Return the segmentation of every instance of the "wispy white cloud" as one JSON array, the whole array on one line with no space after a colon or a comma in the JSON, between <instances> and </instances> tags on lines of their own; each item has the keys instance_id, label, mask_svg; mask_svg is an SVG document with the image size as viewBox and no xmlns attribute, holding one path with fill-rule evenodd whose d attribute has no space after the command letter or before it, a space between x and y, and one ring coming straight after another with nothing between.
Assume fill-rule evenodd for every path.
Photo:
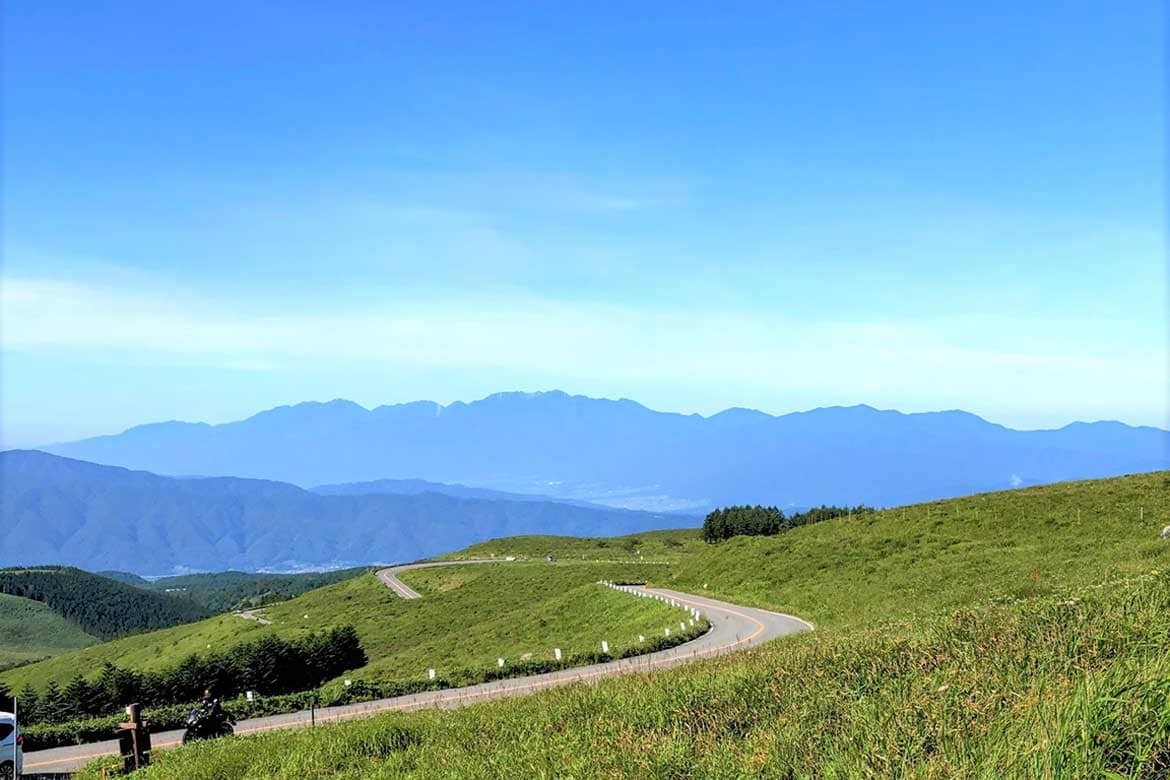
<instances>
[{"instance_id":1,"label":"wispy white cloud","mask_svg":"<svg viewBox=\"0 0 1170 780\"><path fill-rule=\"evenodd\" d=\"M1070 339L1043 349L990 349L966 344L954 325L832 319L809 322L774 314L634 307L559 301L517 294L510 298L442 297L357 310L271 312L198 296L86 285L46 279L6 279L0 291L0 342L5 350L94 350L127 352L168 363L184 358L225 368L275 370L309 361L325 372L333 364L375 362L480 373L500 372L536 378L533 384L569 379L607 384L716 386L745 397L775 396L883 403L899 407L944 407L1067 410L1069 418L1112 415L1158 423L1167 371L1162 357L1147 350L1093 351Z\"/></svg>"}]
</instances>

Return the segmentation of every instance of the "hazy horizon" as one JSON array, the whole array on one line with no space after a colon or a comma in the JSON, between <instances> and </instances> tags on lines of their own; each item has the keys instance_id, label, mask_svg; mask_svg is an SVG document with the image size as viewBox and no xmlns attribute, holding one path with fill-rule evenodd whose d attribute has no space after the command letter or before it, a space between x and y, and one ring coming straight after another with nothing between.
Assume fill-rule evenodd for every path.
<instances>
[{"instance_id":1,"label":"hazy horizon","mask_svg":"<svg viewBox=\"0 0 1170 780\"><path fill-rule=\"evenodd\" d=\"M324 405L337 402L352 403L369 412L381 406L391 406L416 403L433 403L445 408L455 404L471 404L498 395L527 395L532 396L549 393L558 393L572 397L582 397L600 401L631 401L653 412L685 415L698 414L706 419L724 412L738 409L761 413L774 417L805 413L825 409L867 407L879 412L893 412L904 415L931 414L954 412L973 414L990 423L1021 431L1038 430L1055 430L1075 423L1124 422L1110 419L1071 419L1059 425L1031 428L1008 425L966 409L927 409L913 410L879 407L867 403L849 404L838 404L778 411L733 405L707 412L656 408L635 398L594 396L554 388L546 390L504 390L475 398L459 398L444 402L424 398L382 403L374 402L364 403L348 398L310 399L258 409L239 417L216 420L174 418L146 420L115 430L111 429L67 440L11 443L0 434L0 450L19 449L32 449L66 443L79 439L121 434L130 429L146 425L171 423L206 424L214 426L241 421L265 412L307 404ZM1151 427L1161 430L1170 430L1165 426L1154 425L1150 426L1137 425L1133 427Z\"/></svg>"}]
</instances>

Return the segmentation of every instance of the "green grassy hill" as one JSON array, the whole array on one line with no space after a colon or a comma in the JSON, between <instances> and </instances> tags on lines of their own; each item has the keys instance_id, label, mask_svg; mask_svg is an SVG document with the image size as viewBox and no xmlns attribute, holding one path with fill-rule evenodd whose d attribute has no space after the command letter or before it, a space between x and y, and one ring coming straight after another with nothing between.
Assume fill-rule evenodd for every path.
<instances>
[{"instance_id":1,"label":"green grassy hill","mask_svg":"<svg viewBox=\"0 0 1170 780\"><path fill-rule=\"evenodd\" d=\"M50 607L40 602L0 593L0 669L17 664L48 657L96 644L99 640L85 632L81 627L58 614Z\"/></svg>"},{"instance_id":2,"label":"green grassy hill","mask_svg":"<svg viewBox=\"0 0 1170 780\"><path fill-rule=\"evenodd\" d=\"M102 639L110 639L141 631L167 627L207 617L207 611L189 601L175 598L163 593L154 593L71 567L55 566L0 568L0 592L44 603L63 617L78 624L88 633Z\"/></svg>"},{"instance_id":3,"label":"green grassy hill","mask_svg":"<svg viewBox=\"0 0 1170 780\"><path fill-rule=\"evenodd\" d=\"M700 529L681 529L647 532L615 537L576 537L545 535L532 535L501 538L474 545L456 552L439 557L440 561L512 556L539 559L551 554L558 559L584 560L589 561L636 560L640 557L646 561L678 561L681 557L698 550L702 545Z\"/></svg>"},{"instance_id":4,"label":"green grassy hill","mask_svg":"<svg viewBox=\"0 0 1170 780\"><path fill-rule=\"evenodd\" d=\"M596 651L604 638L615 654L636 645L638 634L658 636L663 627L677 621L677 615L661 603L633 598L595 585L597 579L647 578L655 567L649 565L549 564L542 562L492 564L408 572L403 579L426 596L417 600L402 600L370 573L312 591L290 601L264 608L260 613L273 623L268 626L230 614L176 627L108 642L0 674L0 681L17 691L27 684L41 690L50 680L65 685L75 674L91 675L106 662L142 671L170 668L189 655L222 649L271 634L294 639L324 628L353 624L371 663L350 678L373 680L420 679L427 668L437 668L446 679L457 680L461 673L495 667L498 656L511 661L551 658L553 647L560 647L566 655Z\"/></svg>"},{"instance_id":5,"label":"green grassy hill","mask_svg":"<svg viewBox=\"0 0 1170 780\"><path fill-rule=\"evenodd\" d=\"M789 610L818 622L817 633L780 640L755 650L657 674L579 686L457 711L391 715L319 730L266 735L181 750L145 774L147 778L300 777L319 774L362 778L544 776L607 777L1108 777L1161 778L1170 773L1170 544L1158 540L1158 531L1170 522L1170 473L1157 473L964 498L798 528L782 536L736 540L687 550L672 568L658 567L658 582L760 606Z\"/></svg>"},{"instance_id":6,"label":"green grassy hill","mask_svg":"<svg viewBox=\"0 0 1170 780\"><path fill-rule=\"evenodd\" d=\"M1170 563L1170 546L1159 539L1159 530L1170 523L1170 471L1111 479L1067 483L953 499L844 518L804 527L773 537L740 537L696 548L659 583L806 617L823 629L862 625L938 612L997 597L1008 598L1038 596Z\"/></svg>"}]
</instances>

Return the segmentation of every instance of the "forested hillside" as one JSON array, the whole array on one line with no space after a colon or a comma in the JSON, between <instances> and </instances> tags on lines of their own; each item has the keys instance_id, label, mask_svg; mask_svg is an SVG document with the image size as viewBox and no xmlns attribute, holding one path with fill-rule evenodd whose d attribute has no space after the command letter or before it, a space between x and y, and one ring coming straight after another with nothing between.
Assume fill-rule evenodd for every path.
<instances>
[{"instance_id":1,"label":"forested hillside","mask_svg":"<svg viewBox=\"0 0 1170 780\"><path fill-rule=\"evenodd\" d=\"M0 568L0 592L43 603L63 617L75 623L88 634L101 639L111 639L142 631L164 628L205 618L209 612L190 601L144 590L70 567L41 566L33 568Z\"/></svg>"},{"instance_id":2,"label":"forested hillside","mask_svg":"<svg viewBox=\"0 0 1170 780\"><path fill-rule=\"evenodd\" d=\"M251 573L238 571L183 575L162 578L139 586L189 600L211 612L221 612L234 609L249 608L293 598L311 590L343 581L369 571L368 566L325 572L310 572L294 574Z\"/></svg>"}]
</instances>

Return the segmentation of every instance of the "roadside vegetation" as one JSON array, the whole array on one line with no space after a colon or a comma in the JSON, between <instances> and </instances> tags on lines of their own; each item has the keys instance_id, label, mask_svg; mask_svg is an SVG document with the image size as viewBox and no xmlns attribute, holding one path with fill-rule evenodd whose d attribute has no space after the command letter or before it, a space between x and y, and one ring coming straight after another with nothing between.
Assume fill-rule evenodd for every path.
<instances>
[{"instance_id":1,"label":"roadside vegetation","mask_svg":"<svg viewBox=\"0 0 1170 780\"><path fill-rule=\"evenodd\" d=\"M457 711L382 716L368 721L218 742L166 755L145 778L298 777L316 774L352 777L628 776L632 777L827 776L1158 778L1170 775L1170 548L1157 534L1170 520L1170 472L1156 473L984 495L830 520L769 537L739 537L714 545L699 544L650 579L657 584L797 614L817 622L818 632L776 641L762 648L667 671L557 690Z\"/></svg>"},{"instance_id":2,"label":"roadside vegetation","mask_svg":"<svg viewBox=\"0 0 1170 780\"><path fill-rule=\"evenodd\" d=\"M597 585L597 580L644 580L654 567L645 565L550 564L542 563L507 563L410 571L403 578L426 596L419 600L402 600L370 573L261 610L269 625L230 615L107 643L10 671L0 681L49 713L26 731L32 749L82 739L113 727L103 718L88 722L80 717L110 710L112 701L137 696L158 728L163 721L180 720L183 712L162 706L195 698L206 684L226 696L253 689L269 700L302 688L318 688L317 704L343 703L540 672L651 651L664 646L663 627L678 624L679 611L657 601L634 598ZM263 660L292 646L290 658L295 660L297 646L317 641L318 633L354 630L367 664L321 664L318 675L298 686L277 679L275 668L301 668L284 659L269 663ZM308 700L294 695L274 711L300 710ZM673 632L670 645L706 629L700 624L688 633ZM228 706L255 711L238 700ZM600 652L603 639L609 647L608 655ZM436 669L433 681L426 670Z\"/></svg>"},{"instance_id":3,"label":"roadside vegetation","mask_svg":"<svg viewBox=\"0 0 1170 780\"><path fill-rule=\"evenodd\" d=\"M55 723L118 714L128 703L137 702L148 708L198 701L203 691L208 688L221 697L238 696L249 690L268 695L281 695L315 688L330 678L365 665L366 658L353 627L340 627L291 640L270 636L204 655L191 655L175 666L159 672L141 672L107 664L96 677L76 676L63 688L51 681L39 694L30 686L20 692L21 709L25 723Z\"/></svg>"}]
</instances>

